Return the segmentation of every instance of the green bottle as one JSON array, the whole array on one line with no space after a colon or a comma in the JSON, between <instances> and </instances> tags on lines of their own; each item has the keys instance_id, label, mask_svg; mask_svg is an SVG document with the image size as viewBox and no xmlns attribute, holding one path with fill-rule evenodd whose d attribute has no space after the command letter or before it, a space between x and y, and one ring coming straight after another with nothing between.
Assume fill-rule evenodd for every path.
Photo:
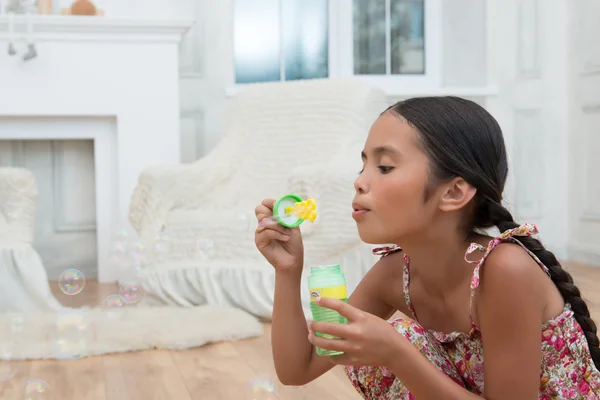
<instances>
[{"instance_id":1,"label":"green bottle","mask_svg":"<svg viewBox=\"0 0 600 400\"><path fill-rule=\"evenodd\" d=\"M340 268L340 265L332 265L328 266L311 267L311 273L308 280L310 295L310 304L313 320L343 324L347 324L347 319L336 311L316 305L314 301L320 297L335 298L347 302L347 296L346 281L343 273ZM343 354L343 352L323 349L316 347L316 353L321 356L330 356ZM337 337L317 332L315 335L331 339L337 339Z\"/></svg>"}]
</instances>

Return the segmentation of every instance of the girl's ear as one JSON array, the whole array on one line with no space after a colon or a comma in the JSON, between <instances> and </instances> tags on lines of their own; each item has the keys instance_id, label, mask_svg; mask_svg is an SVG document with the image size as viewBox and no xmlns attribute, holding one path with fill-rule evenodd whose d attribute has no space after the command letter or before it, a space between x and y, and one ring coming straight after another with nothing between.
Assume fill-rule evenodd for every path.
<instances>
[{"instance_id":1,"label":"girl's ear","mask_svg":"<svg viewBox=\"0 0 600 400\"><path fill-rule=\"evenodd\" d=\"M439 204L439 209L446 212L459 210L466 206L473 198L476 193L476 189L462 178L458 177L444 185L444 191L442 194Z\"/></svg>"}]
</instances>

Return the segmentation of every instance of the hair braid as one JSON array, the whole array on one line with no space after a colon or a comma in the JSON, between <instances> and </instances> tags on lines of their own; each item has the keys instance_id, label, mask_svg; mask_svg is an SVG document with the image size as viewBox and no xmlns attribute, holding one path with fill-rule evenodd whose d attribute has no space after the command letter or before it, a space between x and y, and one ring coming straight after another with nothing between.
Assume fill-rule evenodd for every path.
<instances>
[{"instance_id":1,"label":"hair braid","mask_svg":"<svg viewBox=\"0 0 600 400\"><path fill-rule=\"evenodd\" d=\"M583 331L587 340L590 352L595 365L600 371L600 341L597 335L597 326L591 318L587 303L582 299L580 290L574 283L573 279L569 272L564 270L553 253L545 249L540 241L532 237L519 237L519 241L529 250L538 257L541 262L548 268L551 279L558 289L565 302L570 304L576 319ZM496 226L502 232L520 226L514 220L510 212L500 204L493 201L488 201L486 213L491 223Z\"/></svg>"}]
</instances>

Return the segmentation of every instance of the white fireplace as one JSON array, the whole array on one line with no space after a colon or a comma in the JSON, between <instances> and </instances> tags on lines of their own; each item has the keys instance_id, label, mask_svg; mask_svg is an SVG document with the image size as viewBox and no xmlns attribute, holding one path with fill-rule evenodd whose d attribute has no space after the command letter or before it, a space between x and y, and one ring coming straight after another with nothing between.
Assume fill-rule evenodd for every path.
<instances>
[{"instance_id":1,"label":"white fireplace","mask_svg":"<svg viewBox=\"0 0 600 400\"><path fill-rule=\"evenodd\" d=\"M34 19L38 57L29 61L23 61L20 55L10 57L5 50L7 45L7 25L5 17L0 18L0 140L36 140L92 139L94 143L97 257L98 281L109 282L118 279L117 270L109 262L111 243L116 230L128 225L127 220L131 195L141 171L149 166L180 163L180 155L178 49L182 36L194 23L190 20L159 20L58 16L39 16ZM17 48L23 55L25 26L23 18L18 18L16 24L19 33Z\"/></svg>"}]
</instances>

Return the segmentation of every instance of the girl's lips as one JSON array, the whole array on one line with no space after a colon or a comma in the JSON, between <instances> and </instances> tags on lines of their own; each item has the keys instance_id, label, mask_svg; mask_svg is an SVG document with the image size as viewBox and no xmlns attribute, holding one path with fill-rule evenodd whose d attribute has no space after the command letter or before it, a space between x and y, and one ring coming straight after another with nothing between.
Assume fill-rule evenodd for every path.
<instances>
[{"instance_id":1,"label":"girl's lips","mask_svg":"<svg viewBox=\"0 0 600 400\"><path fill-rule=\"evenodd\" d=\"M352 212L352 216L354 219L358 219L364 216L365 214L369 212L369 210L361 209L359 210L355 210Z\"/></svg>"}]
</instances>

